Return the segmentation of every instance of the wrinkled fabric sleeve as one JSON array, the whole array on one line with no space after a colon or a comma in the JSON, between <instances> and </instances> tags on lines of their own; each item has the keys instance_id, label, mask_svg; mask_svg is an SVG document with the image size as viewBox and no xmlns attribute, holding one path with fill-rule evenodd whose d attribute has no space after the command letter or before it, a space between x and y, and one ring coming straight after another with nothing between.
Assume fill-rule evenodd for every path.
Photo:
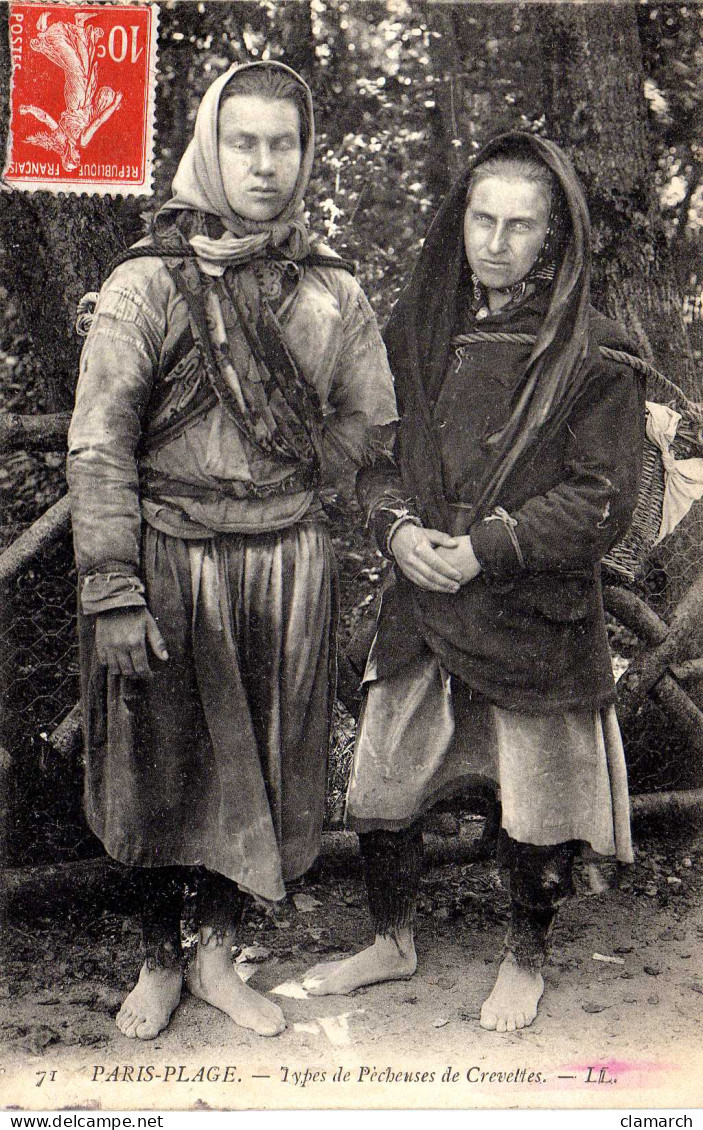
<instances>
[{"instance_id":1,"label":"wrinkled fabric sleeve","mask_svg":"<svg viewBox=\"0 0 703 1130\"><path fill-rule=\"evenodd\" d=\"M346 277L340 302L344 328L343 351L333 377L329 400L335 412L326 419L323 440L329 476L337 478L356 472L356 496L381 551L390 560L389 540L398 525L406 520L421 524L414 507L405 500L403 484L393 456L398 416L394 387L385 347L371 306L356 282Z\"/></svg>"},{"instance_id":2,"label":"wrinkled fabric sleeve","mask_svg":"<svg viewBox=\"0 0 703 1130\"><path fill-rule=\"evenodd\" d=\"M626 366L599 364L598 371L576 404L567 423L568 440L565 459L566 472L564 480L543 495L533 497L509 515L493 520L490 516L474 524L469 531L475 553L489 582L506 580L528 573L576 571L592 568L627 531L636 504L640 479L645 422L643 382Z\"/></svg>"},{"instance_id":3,"label":"wrinkled fabric sleeve","mask_svg":"<svg viewBox=\"0 0 703 1130\"><path fill-rule=\"evenodd\" d=\"M325 485L338 486L342 480L351 478L360 467L373 460L392 443L392 426L398 418L393 383L385 349L372 308L356 281L346 274L338 282L338 294L343 327L342 346L332 377L328 399L330 411L325 417L322 437L324 462L323 471Z\"/></svg>"},{"instance_id":4,"label":"wrinkled fabric sleeve","mask_svg":"<svg viewBox=\"0 0 703 1130\"><path fill-rule=\"evenodd\" d=\"M366 518L366 524L371 530L381 553L389 560L394 560L390 547L391 538L400 525L409 522L422 527L416 500L408 495L391 451L386 451L361 469L357 475L356 486L357 499Z\"/></svg>"},{"instance_id":5,"label":"wrinkled fabric sleeve","mask_svg":"<svg viewBox=\"0 0 703 1130\"><path fill-rule=\"evenodd\" d=\"M100 294L91 327L82 353L76 401L70 429L67 471L72 507L74 548L81 585L82 609L89 614L144 604L144 587L140 578L140 541L141 521L136 453L141 434L141 421L149 396L165 333L165 317L139 288L130 286L123 268L109 279Z\"/></svg>"}]
</instances>

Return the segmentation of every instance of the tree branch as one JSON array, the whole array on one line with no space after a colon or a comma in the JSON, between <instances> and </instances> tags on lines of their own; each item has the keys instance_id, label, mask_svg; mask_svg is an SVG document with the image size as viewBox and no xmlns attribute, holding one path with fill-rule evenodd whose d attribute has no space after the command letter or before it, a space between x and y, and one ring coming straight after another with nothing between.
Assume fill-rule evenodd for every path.
<instances>
[{"instance_id":1,"label":"tree branch","mask_svg":"<svg viewBox=\"0 0 703 1130\"><path fill-rule=\"evenodd\" d=\"M69 496L65 495L34 523L0 555L0 585L10 582L14 579L23 567L38 557L45 549L56 541L70 526L70 503Z\"/></svg>"},{"instance_id":2,"label":"tree branch","mask_svg":"<svg viewBox=\"0 0 703 1130\"><path fill-rule=\"evenodd\" d=\"M37 451L60 451L65 449L68 429L71 418L71 412L39 415L22 415L14 413L0 413L0 452L20 450Z\"/></svg>"}]
</instances>

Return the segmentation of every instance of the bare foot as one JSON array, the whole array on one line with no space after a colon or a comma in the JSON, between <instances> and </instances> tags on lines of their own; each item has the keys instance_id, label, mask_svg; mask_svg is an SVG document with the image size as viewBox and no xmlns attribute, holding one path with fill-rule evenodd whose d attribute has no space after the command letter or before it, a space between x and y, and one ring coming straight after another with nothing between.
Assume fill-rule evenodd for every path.
<instances>
[{"instance_id":1,"label":"bare foot","mask_svg":"<svg viewBox=\"0 0 703 1130\"><path fill-rule=\"evenodd\" d=\"M302 983L305 990L314 996L347 994L360 987L388 980L407 979L413 975L417 966L417 958L412 933L404 933L397 940L391 937L377 936L373 944L357 954L341 961L318 964L305 974Z\"/></svg>"},{"instance_id":2,"label":"bare foot","mask_svg":"<svg viewBox=\"0 0 703 1130\"><path fill-rule=\"evenodd\" d=\"M196 957L188 972L187 980L188 988L193 995L226 1013L238 1025L252 1030L262 1036L272 1037L282 1032L286 1026L285 1016L279 1006L251 988L240 978L231 961L231 946L227 944L205 944L201 941L198 946Z\"/></svg>"},{"instance_id":3,"label":"bare foot","mask_svg":"<svg viewBox=\"0 0 703 1130\"><path fill-rule=\"evenodd\" d=\"M155 1038L167 1025L180 1000L183 979L179 967L164 968L160 967L149 969L145 963L142 967L137 984L126 998L116 1018L117 1027L126 1037L146 1040Z\"/></svg>"},{"instance_id":4,"label":"bare foot","mask_svg":"<svg viewBox=\"0 0 703 1130\"><path fill-rule=\"evenodd\" d=\"M480 1017L480 1025L485 1029L501 1032L509 1032L529 1026L535 1019L544 984L541 974L538 970L518 965L513 953L508 953L501 964L493 990L483 1005Z\"/></svg>"}]
</instances>

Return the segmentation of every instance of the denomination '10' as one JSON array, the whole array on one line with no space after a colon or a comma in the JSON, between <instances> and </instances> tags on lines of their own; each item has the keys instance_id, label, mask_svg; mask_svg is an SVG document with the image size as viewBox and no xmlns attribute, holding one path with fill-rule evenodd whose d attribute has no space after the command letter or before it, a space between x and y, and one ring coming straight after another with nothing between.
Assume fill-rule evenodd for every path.
<instances>
[{"instance_id":1,"label":"denomination '10'","mask_svg":"<svg viewBox=\"0 0 703 1130\"><path fill-rule=\"evenodd\" d=\"M109 32L107 45L100 44L97 49L97 57L103 57L107 54L115 63L124 63L129 51L130 55L129 63L136 63L145 48L138 46L139 28L136 24L127 29L119 24L113 26Z\"/></svg>"}]
</instances>

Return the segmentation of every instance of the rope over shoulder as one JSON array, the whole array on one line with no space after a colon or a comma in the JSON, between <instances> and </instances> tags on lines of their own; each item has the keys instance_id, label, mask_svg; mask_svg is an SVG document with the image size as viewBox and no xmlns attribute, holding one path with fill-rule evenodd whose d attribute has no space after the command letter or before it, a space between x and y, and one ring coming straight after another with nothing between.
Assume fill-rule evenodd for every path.
<instances>
[{"instance_id":1,"label":"rope over shoulder","mask_svg":"<svg viewBox=\"0 0 703 1130\"><path fill-rule=\"evenodd\" d=\"M690 418L698 424L703 424L703 404L690 400L676 384L648 363L636 356L624 350L620 350L600 345L599 350L602 356L617 363L625 364L651 380L665 391ZM512 333L500 331L476 331L471 333L458 335L452 338L452 345L458 349L465 345L486 342L494 342L532 344L536 342L536 335L525 333Z\"/></svg>"},{"instance_id":2,"label":"rope over shoulder","mask_svg":"<svg viewBox=\"0 0 703 1130\"><path fill-rule=\"evenodd\" d=\"M111 261L107 270L108 275L119 266L130 260L151 257L170 259L197 258L196 253L194 249L188 246L176 249L155 244L128 248L119 253ZM354 276L356 272L356 266L352 261L335 256L324 255L311 251L300 261L303 265L313 267L330 267L334 269L343 269ZM275 260L281 260L286 257L274 251L270 251L266 257Z\"/></svg>"}]
</instances>

